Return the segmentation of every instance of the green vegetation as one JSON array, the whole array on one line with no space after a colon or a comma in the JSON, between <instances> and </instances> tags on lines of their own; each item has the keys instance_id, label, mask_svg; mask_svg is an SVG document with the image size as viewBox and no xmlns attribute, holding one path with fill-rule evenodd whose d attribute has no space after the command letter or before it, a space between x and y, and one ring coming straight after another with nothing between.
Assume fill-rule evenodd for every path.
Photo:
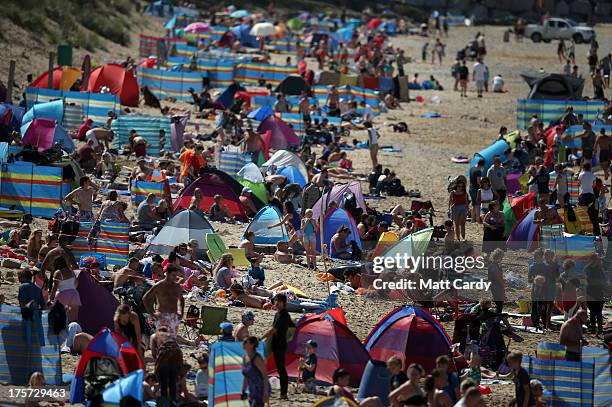
<instances>
[{"instance_id":1,"label":"green vegetation","mask_svg":"<svg viewBox=\"0 0 612 407\"><path fill-rule=\"evenodd\" d=\"M68 42L78 47L82 47L90 51L101 48L105 39L127 47L130 43L129 26L129 16L137 11L138 0L20 0L18 1L1 1L0 16L4 16L35 36L43 36L51 43L63 43Z\"/></svg>"}]
</instances>

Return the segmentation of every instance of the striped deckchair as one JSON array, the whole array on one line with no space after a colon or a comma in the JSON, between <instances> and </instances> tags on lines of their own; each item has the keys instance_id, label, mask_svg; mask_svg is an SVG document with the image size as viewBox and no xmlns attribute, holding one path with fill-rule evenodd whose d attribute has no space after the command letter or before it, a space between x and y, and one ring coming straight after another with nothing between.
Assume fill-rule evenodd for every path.
<instances>
[{"instance_id":1,"label":"striped deckchair","mask_svg":"<svg viewBox=\"0 0 612 407\"><path fill-rule=\"evenodd\" d=\"M202 80L203 76L203 72L177 72L158 69L140 68L138 78L140 88L141 87L147 86L156 97L164 100L170 97L180 101L191 101L193 97L189 94L188 89L193 89L197 94L203 90L203 84Z\"/></svg>"},{"instance_id":2,"label":"striped deckchair","mask_svg":"<svg viewBox=\"0 0 612 407\"><path fill-rule=\"evenodd\" d=\"M83 122L83 110L81 105L77 104L65 104L64 107L64 113L62 121L62 127L69 131L77 131Z\"/></svg>"},{"instance_id":3,"label":"striped deckchair","mask_svg":"<svg viewBox=\"0 0 612 407\"><path fill-rule=\"evenodd\" d=\"M71 184L63 182L63 168L28 165L12 164L3 164L0 179L0 206L16 209L37 217L53 218L55 213L61 208L63 197L71 191Z\"/></svg>"},{"instance_id":4,"label":"striped deckchair","mask_svg":"<svg viewBox=\"0 0 612 407\"><path fill-rule=\"evenodd\" d=\"M170 149L171 125L171 118L163 116L133 115L124 115L117 118L112 124L112 128L115 133L115 137L113 141L114 146L119 148L129 143L129 133L132 129L136 130L138 135L144 138L148 142L147 150L147 154L158 157L161 149L160 130L165 130L164 149Z\"/></svg>"},{"instance_id":5,"label":"striped deckchair","mask_svg":"<svg viewBox=\"0 0 612 407\"><path fill-rule=\"evenodd\" d=\"M534 114L545 124L558 120L565 112L568 106L573 106L575 115L584 114L584 120L591 122L595 120L599 114L603 112L606 104L602 101L575 101L519 99L517 102L517 127L520 129L526 129L529 125L531 118Z\"/></svg>"},{"instance_id":6,"label":"striped deckchair","mask_svg":"<svg viewBox=\"0 0 612 407\"><path fill-rule=\"evenodd\" d=\"M51 89L35 88L27 87L26 92L27 109L29 109L36 103L48 102L52 100L63 99L65 105L76 104L81 106L83 118L88 118L93 120L95 126L104 125L106 122L108 111L114 111L118 116L120 113L120 102L117 96L110 94L91 93L87 92L63 91Z\"/></svg>"},{"instance_id":7,"label":"striped deckchair","mask_svg":"<svg viewBox=\"0 0 612 407\"><path fill-rule=\"evenodd\" d=\"M95 253L103 253L106 258L107 265L113 265L124 266L128 264L129 246L129 224L116 223L110 222L101 222L100 229L100 234L90 247L88 239L89 233L94 226L94 222L81 222L80 225L79 233L72 245L71 248L76 257L83 258Z\"/></svg>"},{"instance_id":8,"label":"striped deckchair","mask_svg":"<svg viewBox=\"0 0 612 407\"><path fill-rule=\"evenodd\" d=\"M156 205L162 200L166 198L166 191L164 182L143 181L132 181L130 190L131 194L132 203L136 206L145 200L150 193L156 194L156 199L154 203Z\"/></svg>"},{"instance_id":9,"label":"striped deckchair","mask_svg":"<svg viewBox=\"0 0 612 407\"><path fill-rule=\"evenodd\" d=\"M0 347L0 382L15 385L27 385L32 372L38 371L44 374L46 385L59 385L63 384L60 350L65 337L53 334L49 327L48 312L44 311L40 320L27 327L24 323L20 308L4 304L0 304ZM31 331L31 336L26 333Z\"/></svg>"}]
</instances>

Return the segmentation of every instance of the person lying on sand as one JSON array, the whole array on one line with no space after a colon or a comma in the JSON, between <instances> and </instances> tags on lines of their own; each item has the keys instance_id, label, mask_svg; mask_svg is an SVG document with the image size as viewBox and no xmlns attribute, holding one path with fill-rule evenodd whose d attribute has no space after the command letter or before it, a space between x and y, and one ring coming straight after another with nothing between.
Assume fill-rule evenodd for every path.
<instances>
[{"instance_id":1,"label":"person lying on sand","mask_svg":"<svg viewBox=\"0 0 612 407\"><path fill-rule=\"evenodd\" d=\"M242 285L238 283L233 283L230 287L231 296L232 300L236 300L242 302L245 306L255 308L261 309L265 303L269 301L269 297L263 297L251 294L245 291Z\"/></svg>"}]
</instances>

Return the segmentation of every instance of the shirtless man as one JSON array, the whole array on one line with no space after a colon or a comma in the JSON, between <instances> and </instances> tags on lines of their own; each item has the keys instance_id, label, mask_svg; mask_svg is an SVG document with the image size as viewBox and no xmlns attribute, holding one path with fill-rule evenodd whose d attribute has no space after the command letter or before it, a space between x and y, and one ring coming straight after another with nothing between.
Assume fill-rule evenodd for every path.
<instances>
[{"instance_id":1,"label":"shirtless man","mask_svg":"<svg viewBox=\"0 0 612 407\"><path fill-rule=\"evenodd\" d=\"M130 175L130 184L131 186L131 181L136 180L140 178L145 178L150 175L152 171L147 165L146 160L142 159L141 159L137 161L137 165L132 171Z\"/></svg>"},{"instance_id":2,"label":"shirtless man","mask_svg":"<svg viewBox=\"0 0 612 407\"><path fill-rule=\"evenodd\" d=\"M329 116L333 116L337 117L340 116L339 99L339 94L336 87L334 85L330 85L326 102L326 104L329 108Z\"/></svg>"},{"instance_id":3,"label":"shirtless man","mask_svg":"<svg viewBox=\"0 0 612 407\"><path fill-rule=\"evenodd\" d=\"M608 180L610 173L610 162L612 158L612 137L608 136L605 131L605 127L600 130L600 134L597 138L594 146L595 150L599 149L599 161L602 168L604 172L604 179Z\"/></svg>"},{"instance_id":4,"label":"shirtless man","mask_svg":"<svg viewBox=\"0 0 612 407\"><path fill-rule=\"evenodd\" d=\"M263 255L255 251L255 247L254 242L255 235L253 231L249 231L245 233L244 239L240 243L238 247L245 249L245 255L247 258L258 257L263 258Z\"/></svg>"},{"instance_id":5,"label":"shirtless man","mask_svg":"<svg viewBox=\"0 0 612 407\"><path fill-rule=\"evenodd\" d=\"M73 270L75 270L79 268L70 249L67 247L70 242L70 237L66 235L59 235L59 243L57 247L49 250L45 257L40 269L39 273L43 274L48 270L55 271L55 261L61 257L65 260L67 265Z\"/></svg>"},{"instance_id":6,"label":"shirtless man","mask_svg":"<svg viewBox=\"0 0 612 407\"><path fill-rule=\"evenodd\" d=\"M69 193L64 199L65 202L69 204L76 203L79 209L78 210L77 215L82 222L93 222L94 218L93 209L93 201L98 190L97 186L90 181L89 177L85 176L79 180L80 187Z\"/></svg>"},{"instance_id":7,"label":"shirtless man","mask_svg":"<svg viewBox=\"0 0 612 407\"><path fill-rule=\"evenodd\" d=\"M302 91L302 95L298 105L298 109L299 113L302 117L304 122L309 123L310 121L310 104L306 93Z\"/></svg>"},{"instance_id":8,"label":"shirtless man","mask_svg":"<svg viewBox=\"0 0 612 407\"><path fill-rule=\"evenodd\" d=\"M249 127L247 130L246 135L244 139L244 152L251 155L253 162L257 162L258 154L264 144L263 140L259 134L253 131L253 129Z\"/></svg>"},{"instance_id":9,"label":"shirtless man","mask_svg":"<svg viewBox=\"0 0 612 407\"><path fill-rule=\"evenodd\" d=\"M129 264L116 272L112 274L113 285L113 289L119 288L124 286L127 282L131 281L137 284L141 284L146 278L141 274L137 272L139 265L139 260L135 258L131 258L128 263Z\"/></svg>"},{"instance_id":10,"label":"shirtless man","mask_svg":"<svg viewBox=\"0 0 612 407\"><path fill-rule=\"evenodd\" d=\"M281 264L290 264L296 262L294 255L290 253L290 251L287 242L279 241L276 246L277 248L274 254L274 259Z\"/></svg>"},{"instance_id":11,"label":"shirtless man","mask_svg":"<svg viewBox=\"0 0 612 407\"><path fill-rule=\"evenodd\" d=\"M154 285L143 297L143 302L147 311L152 315L156 315L157 319L157 326L167 326L170 333L176 336L180 321L184 313L185 301L183 297L183 288L177 281L179 269L173 265L169 265L166 270L165 278ZM151 305L154 299L157 304L157 309L155 313ZM181 308L179 314L178 309L179 302Z\"/></svg>"}]
</instances>

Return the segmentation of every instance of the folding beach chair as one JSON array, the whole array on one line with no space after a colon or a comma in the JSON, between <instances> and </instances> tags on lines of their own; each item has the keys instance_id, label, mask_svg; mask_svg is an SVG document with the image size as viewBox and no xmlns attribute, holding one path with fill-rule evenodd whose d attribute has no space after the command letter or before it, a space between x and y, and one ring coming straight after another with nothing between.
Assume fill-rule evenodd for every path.
<instances>
[{"instance_id":1,"label":"folding beach chair","mask_svg":"<svg viewBox=\"0 0 612 407\"><path fill-rule=\"evenodd\" d=\"M250 263L246 257L244 248L228 248L218 234L214 233L206 233L206 241L208 249L207 253L211 263L214 263L221 258L222 254L228 253L232 254L234 262L234 266L239 267L246 267L250 266Z\"/></svg>"},{"instance_id":2,"label":"folding beach chair","mask_svg":"<svg viewBox=\"0 0 612 407\"><path fill-rule=\"evenodd\" d=\"M187 312L184 322L185 334L186 339L192 340L201 335L217 335L220 333L220 329L219 325L227 320L228 307L219 307L207 305L203 305L199 311L199 315L193 312Z\"/></svg>"}]
</instances>

